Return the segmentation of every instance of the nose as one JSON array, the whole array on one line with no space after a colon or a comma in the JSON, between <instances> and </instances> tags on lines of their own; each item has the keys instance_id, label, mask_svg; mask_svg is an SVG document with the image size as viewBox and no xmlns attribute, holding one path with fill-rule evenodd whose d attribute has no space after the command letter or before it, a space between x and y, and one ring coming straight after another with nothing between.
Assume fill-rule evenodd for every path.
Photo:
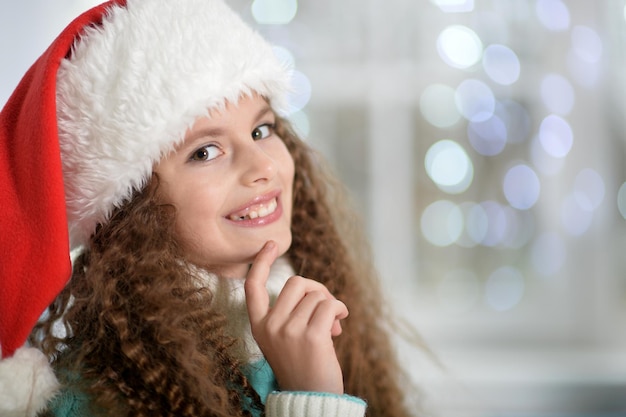
<instances>
[{"instance_id":1,"label":"nose","mask_svg":"<svg viewBox=\"0 0 626 417\"><path fill-rule=\"evenodd\" d=\"M253 142L240 151L238 163L242 165L242 174L241 178L244 185L255 185L255 184L267 182L273 179L276 174L277 168L275 160L256 142Z\"/></svg>"}]
</instances>

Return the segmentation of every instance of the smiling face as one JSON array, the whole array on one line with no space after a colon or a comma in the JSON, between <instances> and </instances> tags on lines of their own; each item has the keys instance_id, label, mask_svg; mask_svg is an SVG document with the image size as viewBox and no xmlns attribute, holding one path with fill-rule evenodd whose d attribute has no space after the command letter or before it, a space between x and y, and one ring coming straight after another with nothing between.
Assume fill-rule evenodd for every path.
<instances>
[{"instance_id":1,"label":"smiling face","mask_svg":"<svg viewBox=\"0 0 626 417\"><path fill-rule=\"evenodd\" d=\"M242 97L236 105L228 103L222 112L215 111L208 117L199 118L185 136L182 145L161 160L154 168L159 177L165 201L174 205L177 211L176 227L189 259L195 264L206 267L226 277L244 277L249 265L257 253L268 240L275 240L282 255L289 248L291 241L292 190L294 174L294 162L281 138L274 133L275 115L262 96Z\"/></svg>"}]
</instances>

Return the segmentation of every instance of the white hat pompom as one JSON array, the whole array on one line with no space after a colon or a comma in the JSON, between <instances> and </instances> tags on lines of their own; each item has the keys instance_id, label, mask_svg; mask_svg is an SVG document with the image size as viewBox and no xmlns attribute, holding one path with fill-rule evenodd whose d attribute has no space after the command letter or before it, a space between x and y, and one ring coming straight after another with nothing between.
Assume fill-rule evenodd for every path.
<instances>
[{"instance_id":1,"label":"white hat pompom","mask_svg":"<svg viewBox=\"0 0 626 417\"><path fill-rule=\"evenodd\" d=\"M45 408L48 401L52 398L59 388L59 384L47 359L39 349L24 347L17 349L13 356L0 360L0 417L33 417Z\"/></svg>"}]
</instances>

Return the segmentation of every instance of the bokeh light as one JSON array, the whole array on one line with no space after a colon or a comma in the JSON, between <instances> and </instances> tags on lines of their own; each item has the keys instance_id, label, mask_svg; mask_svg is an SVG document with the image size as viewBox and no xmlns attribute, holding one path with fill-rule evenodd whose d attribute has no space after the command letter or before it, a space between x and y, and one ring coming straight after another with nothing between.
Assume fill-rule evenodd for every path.
<instances>
[{"instance_id":1,"label":"bokeh light","mask_svg":"<svg viewBox=\"0 0 626 417\"><path fill-rule=\"evenodd\" d=\"M481 203L482 208L487 217L486 229L484 232L484 237L480 243L485 246L489 247L493 247L501 244L508 231L508 225L507 216L502 205L495 201L489 200Z\"/></svg>"},{"instance_id":2,"label":"bokeh light","mask_svg":"<svg viewBox=\"0 0 626 417\"><path fill-rule=\"evenodd\" d=\"M520 143L525 141L529 137L531 127L530 116L525 108L516 101L507 99L495 102L495 109L493 114L485 120L479 121L470 121L467 128L468 139L473 148L481 155L492 156L500 154L504 149L507 143Z\"/></svg>"},{"instance_id":3,"label":"bokeh light","mask_svg":"<svg viewBox=\"0 0 626 417\"><path fill-rule=\"evenodd\" d=\"M426 120L435 127L444 128L450 127L457 123L462 118L455 104L455 90L449 86L441 84L431 84L425 89L420 97L419 105L421 113Z\"/></svg>"},{"instance_id":4,"label":"bokeh light","mask_svg":"<svg viewBox=\"0 0 626 417\"><path fill-rule=\"evenodd\" d=\"M464 203L461 208L465 215L465 231L457 243L462 246L473 247L472 241L487 247L504 247L518 249L523 247L531 240L535 233L535 226L534 215L529 211L521 211L488 199L480 204Z\"/></svg>"},{"instance_id":5,"label":"bokeh light","mask_svg":"<svg viewBox=\"0 0 626 417\"><path fill-rule=\"evenodd\" d=\"M474 0L429 0L434 4L440 8L444 12L449 13L470 12L474 10Z\"/></svg>"},{"instance_id":6,"label":"bokeh light","mask_svg":"<svg viewBox=\"0 0 626 417\"><path fill-rule=\"evenodd\" d=\"M565 262L567 253L565 243L560 236L553 232L545 232L539 235L533 243L531 251L531 261L534 268L538 274L548 277L553 275L560 271Z\"/></svg>"},{"instance_id":7,"label":"bokeh light","mask_svg":"<svg viewBox=\"0 0 626 417\"><path fill-rule=\"evenodd\" d=\"M574 80L580 85L589 88L594 87L599 80L601 68L600 63L603 52L603 43L596 31L591 28L584 26L576 26L572 29L571 36L571 48L567 56L567 65L568 71Z\"/></svg>"},{"instance_id":8,"label":"bokeh light","mask_svg":"<svg viewBox=\"0 0 626 417\"><path fill-rule=\"evenodd\" d=\"M626 218L626 182L624 182L620 187L618 191L617 198L617 206L620 213L625 220Z\"/></svg>"},{"instance_id":9,"label":"bokeh light","mask_svg":"<svg viewBox=\"0 0 626 417\"><path fill-rule=\"evenodd\" d=\"M293 20L297 12L298 6L297 0L254 0L251 6L252 15L257 22L261 24L287 24Z\"/></svg>"},{"instance_id":10,"label":"bokeh light","mask_svg":"<svg viewBox=\"0 0 626 417\"><path fill-rule=\"evenodd\" d=\"M485 301L489 307L496 311L507 311L517 306L522 299L525 291L524 277L518 269L510 266L503 266L492 273L488 278L485 285Z\"/></svg>"},{"instance_id":11,"label":"bokeh light","mask_svg":"<svg viewBox=\"0 0 626 417\"><path fill-rule=\"evenodd\" d=\"M567 66L568 72L574 81L579 85L588 88L594 87L598 83L601 73L601 66L596 63L589 62L582 59L572 51L570 50L567 56Z\"/></svg>"},{"instance_id":12,"label":"bokeh light","mask_svg":"<svg viewBox=\"0 0 626 417\"><path fill-rule=\"evenodd\" d=\"M302 110L308 103L311 97L311 93L312 89L310 81L308 77L300 71L294 70L292 73L291 83L292 91L289 92L287 97L289 106L289 112L292 113Z\"/></svg>"},{"instance_id":13,"label":"bokeh light","mask_svg":"<svg viewBox=\"0 0 626 417\"><path fill-rule=\"evenodd\" d=\"M573 132L569 123L564 119L555 115L548 115L541 123L539 131L539 140L544 150L550 155L557 158L564 158L569 152L573 144Z\"/></svg>"},{"instance_id":14,"label":"bokeh light","mask_svg":"<svg viewBox=\"0 0 626 417\"><path fill-rule=\"evenodd\" d=\"M575 195L576 194L571 194L564 199L561 209L561 222L565 230L569 235L576 236L583 235L590 227L593 217L593 212L585 209L580 205Z\"/></svg>"},{"instance_id":15,"label":"bokeh light","mask_svg":"<svg viewBox=\"0 0 626 417\"><path fill-rule=\"evenodd\" d=\"M596 31L586 26L574 26L571 31L572 51L581 59L590 63L596 63L601 60L603 49L603 43L600 37Z\"/></svg>"},{"instance_id":16,"label":"bokeh light","mask_svg":"<svg viewBox=\"0 0 626 417\"><path fill-rule=\"evenodd\" d=\"M566 4L560 0L538 0L536 4L536 13L541 23L549 30L557 32L560 31L564 31L568 29L570 25L570 13Z\"/></svg>"},{"instance_id":17,"label":"bokeh light","mask_svg":"<svg viewBox=\"0 0 626 417\"><path fill-rule=\"evenodd\" d=\"M502 85L510 85L514 83L519 79L521 66L519 59L514 51L506 46L495 44L487 47L484 52L482 62L485 73L495 82Z\"/></svg>"},{"instance_id":18,"label":"bokeh light","mask_svg":"<svg viewBox=\"0 0 626 417\"><path fill-rule=\"evenodd\" d=\"M540 181L536 173L528 166L524 164L519 164L509 169L505 175L503 182L503 189L505 197L511 206L517 209L526 210L535 205L539 197L541 186Z\"/></svg>"},{"instance_id":19,"label":"bokeh light","mask_svg":"<svg viewBox=\"0 0 626 417\"><path fill-rule=\"evenodd\" d=\"M443 247L453 244L459 237L463 230L463 214L458 206L452 202L447 200L440 200L434 202L427 207L422 214L420 223L422 234L427 241L436 246Z\"/></svg>"},{"instance_id":20,"label":"bokeh light","mask_svg":"<svg viewBox=\"0 0 626 417\"><path fill-rule=\"evenodd\" d=\"M519 249L525 246L534 237L535 231L535 217L532 211L528 210L518 210L508 206L503 206L502 209L506 219L506 226L507 230L500 245L514 249Z\"/></svg>"},{"instance_id":21,"label":"bokeh light","mask_svg":"<svg viewBox=\"0 0 626 417\"><path fill-rule=\"evenodd\" d=\"M465 26L458 25L454 25L448 27L442 31L437 40L437 50L443 61L452 67L464 69L473 66L481 59L483 47L482 43L480 39L473 30Z\"/></svg>"},{"instance_id":22,"label":"bokeh light","mask_svg":"<svg viewBox=\"0 0 626 417\"><path fill-rule=\"evenodd\" d=\"M272 48L274 54L277 58L277 60L287 68L295 68L295 59L291 51L288 49L280 46L274 45Z\"/></svg>"},{"instance_id":23,"label":"bokeh light","mask_svg":"<svg viewBox=\"0 0 626 417\"><path fill-rule=\"evenodd\" d=\"M507 142L507 129L505 124L495 113L492 117L484 121L473 121L467 124L467 133L469 141L472 146L479 154L487 156L493 156L502 152Z\"/></svg>"},{"instance_id":24,"label":"bokeh light","mask_svg":"<svg viewBox=\"0 0 626 417\"><path fill-rule=\"evenodd\" d=\"M466 79L460 83L455 92L455 100L457 107L462 115L468 120L477 122L484 121L493 116L495 109L496 102L494 94L491 88L483 82L475 79Z\"/></svg>"},{"instance_id":25,"label":"bokeh light","mask_svg":"<svg viewBox=\"0 0 626 417\"><path fill-rule=\"evenodd\" d=\"M508 99L497 103L496 108L496 113L505 123L507 130L507 141L510 143L521 143L529 138L531 129L531 121L530 116L526 108L519 103L513 100Z\"/></svg>"},{"instance_id":26,"label":"bokeh light","mask_svg":"<svg viewBox=\"0 0 626 417\"><path fill-rule=\"evenodd\" d=\"M602 176L596 171L592 169L585 169L576 175L574 186L574 197L577 203L583 210L592 211L599 207L603 200L605 195L605 185Z\"/></svg>"},{"instance_id":27,"label":"bokeh light","mask_svg":"<svg viewBox=\"0 0 626 417\"><path fill-rule=\"evenodd\" d=\"M465 202L459 205L464 217L464 230L457 240L457 244L463 247L471 248L477 245L484 239L487 232L488 224L489 219L482 206L473 202Z\"/></svg>"},{"instance_id":28,"label":"bokeh light","mask_svg":"<svg viewBox=\"0 0 626 417\"><path fill-rule=\"evenodd\" d=\"M533 139L531 146L531 159L534 167L542 174L547 176L551 176L555 175L561 171L564 165L565 161L563 158L558 157L558 158L548 153L543 146L538 136Z\"/></svg>"},{"instance_id":29,"label":"bokeh light","mask_svg":"<svg viewBox=\"0 0 626 417\"><path fill-rule=\"evenodd\" d=\"M575 103L575 95L574 90L570 82L564 76L557 74L548 74L543 78L541 85L541 96L544 104L549 111L561 115L566 115L570 113Z\"/></svg>"},{"instance_id":30,"label":"bokeh light","mask_svg":"<svg viewBox=\"0 0 626 417\"><path fill-rule=\"evenodd\" d=\"M472 182L473 176L473 165L471 160L463 148L457 142L446 139L437 142L430 147L425 156L425 168L428 175L439 188L446 192L454 194L460 193L466 190Z\"/></svg>"}]
</instances>

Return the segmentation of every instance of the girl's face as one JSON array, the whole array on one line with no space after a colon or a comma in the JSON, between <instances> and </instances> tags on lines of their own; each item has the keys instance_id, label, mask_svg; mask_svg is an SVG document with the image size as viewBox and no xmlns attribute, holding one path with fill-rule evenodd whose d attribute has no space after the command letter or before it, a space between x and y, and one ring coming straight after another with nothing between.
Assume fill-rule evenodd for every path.
<instances>
[{"instance_id":1,"label":"girl's face","mask_svg":"<svg viewBox=\"0 0 626 417\"><path fill-rule=\"evenodd\" d=\"M153 169L159 176L162 191L166 201L173 204L177 210L176 228L190 260L195 264L206 267L226 277L243 278L256 254L269 239L277 242L281 255L289 248L291 241L292 188L294 175L294 162L283 141L274 132L275 115L264 98L255 95L242 97L236 105L228 103L222 112L215 111L208 117L199 118L187 133L181 146L160 161Z\"/></svg>"}]
</instances>

